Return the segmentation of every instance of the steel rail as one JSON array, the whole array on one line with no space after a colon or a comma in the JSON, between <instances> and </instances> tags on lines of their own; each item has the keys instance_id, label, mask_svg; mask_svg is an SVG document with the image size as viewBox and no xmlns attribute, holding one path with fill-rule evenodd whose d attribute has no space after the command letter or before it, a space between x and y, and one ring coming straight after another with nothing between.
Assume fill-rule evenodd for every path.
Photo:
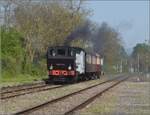
<instances>
[{"instance_id":1,"label":"steel rail","mask_svg":"<svg viewBox=\"0 0 150 115\"><path fill-rule=\"evenodd\" d=\"M22 88L14 89L16 90L4 91L0 92L1 96L2 95L9 93L19 92L20 91L27 90L35 88L45 87L49 85L43 84L43 85L33 86L29 86L31 87L27 86Z\"/></svg>"},{"instance_id":2,"label":"steel rail","mask_svg":"<svg viewBox=\"0 0 150 115\"><path fill-rule=\"evenodd\" d=\"M53 87L42 89L37 90L35 91L25 92L17 94L6 96L2 96L4 95L8 93L8 94L11 93L15 93L20 92L24 90L32 89L45 87L49 85L45 84L43 85L45 86L40 85L42 86L36 86L24 88L14 90L3 92L0 93L1 97L0 95L0 99L2 99L2 100L11 98L23 95L37 92L49 90L55 89L67 86L69 85L64 85ZM87 82L89 81L85 81L83 82ZM82 82L77 82L80 83Z\"/></svg>"},{"instance_id":3,"label":"steel rail","mask_svg":"<svg viewBox=\"0 0 150 115\"><path fill-rule=\"evenodd\" d=\"M46 84L43 82L40 82L36 83L29 83L18 85L12 86L2 87L1 90L9 90L13 89L14 91L14 88L20 88L25 87L34 86L42 84Z\"/></svg>"},{"instance_id":4,"label":"steel rail","mask_svg":"<svg viewBox=\"0 0 150 115\"><path fill-rule=\"evenodd\" d=\"M76 111L85 107L90 103L96 99L96 98L100 96L107 91L119 84L129 78L130 77L127 77L125 78L110 86L103 90L97 94L88 99L82 103L74 107L70 110L64 113L64 115L70 115L74 113Z\"/></svg>"},{"instance_id":5,"label":"steel rail","mask_svg":"<svg viewBox=\"0 0 150 115\"><path fill-rule=\"evenodd\" d=\"M69 85L64 85L53 87L42 89L40 89L35 91L25 92L17 94L12 95L14 94L7 96L2 96L4 95L8 93L8 94L11 93L15 93L24 91L32 89L40 88L48 86L49 85L45 84L42 86L42 85L30 87L24 88L26 87L19 89L9 91L1 92L0 93L1 97L0 95L0 99L2 99L2 100L11 98L23 95L37 92L49 90L55 89L67 86ZM85 81L83 82L87 82L89 81ZM80 82L79 82L77 83L82 83Z\"/></svg>"},{"instance_id":6,"label":"steel rail","mask_svg":"<svg viewBox=\"0 0 150 115\"><path fill-rule=\"evenodd\" d=\"M39 83L27 84L25 84L16 86L6 87L2 87L1 90L0 95L3 95L7 93L11 93L19 91L31 89L35 88L48 86L48 84L45 84L42 82ZM82 83L80 81L77 83ZM84 82L88 82L86 81L81 81ZM13 89L16 88L18 89ZM3 92L3 90L4 90L4 91ZM6 91L5 92L5 90L6 90Z\"/></svg>"},{"instance_id":7,"label":"steel rail","mask_svg":"<svg viewBox=\"0 0 150 115\"><path fill-rule=\"evenodd\" d=\"M28 92L25 92L21 93L8 96L3 96L1 95L0 99L2 99L2 100L11 98L23 95L28 94L29 94L42 91L51 90L63 87L67 86L65 85L59 85L61 86L51 87L43 89L38 89L34 91L33 90ZM39 88L40 88L40 87L39 86ZM41 88L42 88L42 87L41 86ZM32 88L31 87L31 89L32 89ZM34 88L33 87L33 89L34 89Z\"/></svg>"},{"instance_id":8,"label":"steel rail","mask_svg":"<svg viewBox=\"0 0 150 115\"><path fill-rule=\"evenodd\" d=\"M95 87L109 82L116 80L122 77L123 76L118 76L120 77L116 77L112 79L99 83L85 88L78 91L76 91L74 92L61 97L51 100L39 105L32 107L28 109L23 110L19 112L15 113L15 115L26 114L28 114L39 109L44 107L50 104L52 104L67 98L71 96L75 95L82 92Z\"/></svg>"}]
</instances>

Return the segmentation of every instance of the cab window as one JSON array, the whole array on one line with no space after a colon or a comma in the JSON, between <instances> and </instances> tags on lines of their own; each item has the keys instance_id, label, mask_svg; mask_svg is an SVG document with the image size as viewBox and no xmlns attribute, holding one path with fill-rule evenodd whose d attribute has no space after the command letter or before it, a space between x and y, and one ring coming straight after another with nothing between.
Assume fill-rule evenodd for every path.
<instances>
[{"instance_id":1,"label":"cab window","mask_svg":"<svg viewBox=\"0 0 150 115\"><path fill-rule=\"evenodd\" d=\"M64 49L57 49L57 55L65 56L66 54L66 50Z\"/></svg>"}]
</instances>

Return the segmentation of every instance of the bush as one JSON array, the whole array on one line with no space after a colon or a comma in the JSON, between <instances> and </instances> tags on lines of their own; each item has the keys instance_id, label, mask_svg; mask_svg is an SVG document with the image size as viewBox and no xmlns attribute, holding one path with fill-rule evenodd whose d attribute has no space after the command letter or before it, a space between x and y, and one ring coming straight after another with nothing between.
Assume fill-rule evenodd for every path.
<instances>
[{"instance_id":1,"label":"bush","mask_svg":"<svg viewBox=\"0 0 150 115\"><path fill-rule=\"evenodd\" d=\"M9 74L13 76L16 74L20 73L22 69L21 64L23 60L23 53L24 51L22 45L22 38L20 34L21 33L19 33L13 28L6 29L3 27L1 27L1 47L2 47L1 51L1 55L2 71L2 75L6 76L7 75Z\"/></svg>"}]
</instances>

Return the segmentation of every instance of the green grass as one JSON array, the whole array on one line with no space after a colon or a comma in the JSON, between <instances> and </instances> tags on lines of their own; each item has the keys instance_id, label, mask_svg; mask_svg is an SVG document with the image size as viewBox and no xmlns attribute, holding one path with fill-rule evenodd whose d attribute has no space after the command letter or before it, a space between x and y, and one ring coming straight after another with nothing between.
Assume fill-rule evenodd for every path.
<instances>
[{"instance_id":1,"label":"green grass","mask_svg":"<svg viewBox=\"0 0 150 115\"><path fill-rule=\"evenodd\" d=\"M5 86L18 84L31 83L38 81L40 81L44 78L47 78L47 76L32 76L28 74L18 74L20 75L12 76L8 75L2 76L0 78L0 86Z\"/></svg>"}]
</instances>

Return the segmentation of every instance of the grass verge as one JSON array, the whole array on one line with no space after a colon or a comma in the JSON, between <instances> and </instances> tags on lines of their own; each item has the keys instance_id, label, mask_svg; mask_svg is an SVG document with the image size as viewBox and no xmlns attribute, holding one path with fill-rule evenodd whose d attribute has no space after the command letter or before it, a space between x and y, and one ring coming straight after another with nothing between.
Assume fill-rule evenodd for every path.
<instances>
[{"instance_id":1,"label":"grass verge","mask_svg":"<svg viewBox=\"0 0 150 115\"><path fill-rule=\"evenodd\" d=\"M40 81L45 78L47 78L47 76L32 76L28 74L18 74L20 75L12 76L1 76L0 79L0 85L1 87L15 85L27 83L31 83Z\"/></svg>"}]
</instances>

